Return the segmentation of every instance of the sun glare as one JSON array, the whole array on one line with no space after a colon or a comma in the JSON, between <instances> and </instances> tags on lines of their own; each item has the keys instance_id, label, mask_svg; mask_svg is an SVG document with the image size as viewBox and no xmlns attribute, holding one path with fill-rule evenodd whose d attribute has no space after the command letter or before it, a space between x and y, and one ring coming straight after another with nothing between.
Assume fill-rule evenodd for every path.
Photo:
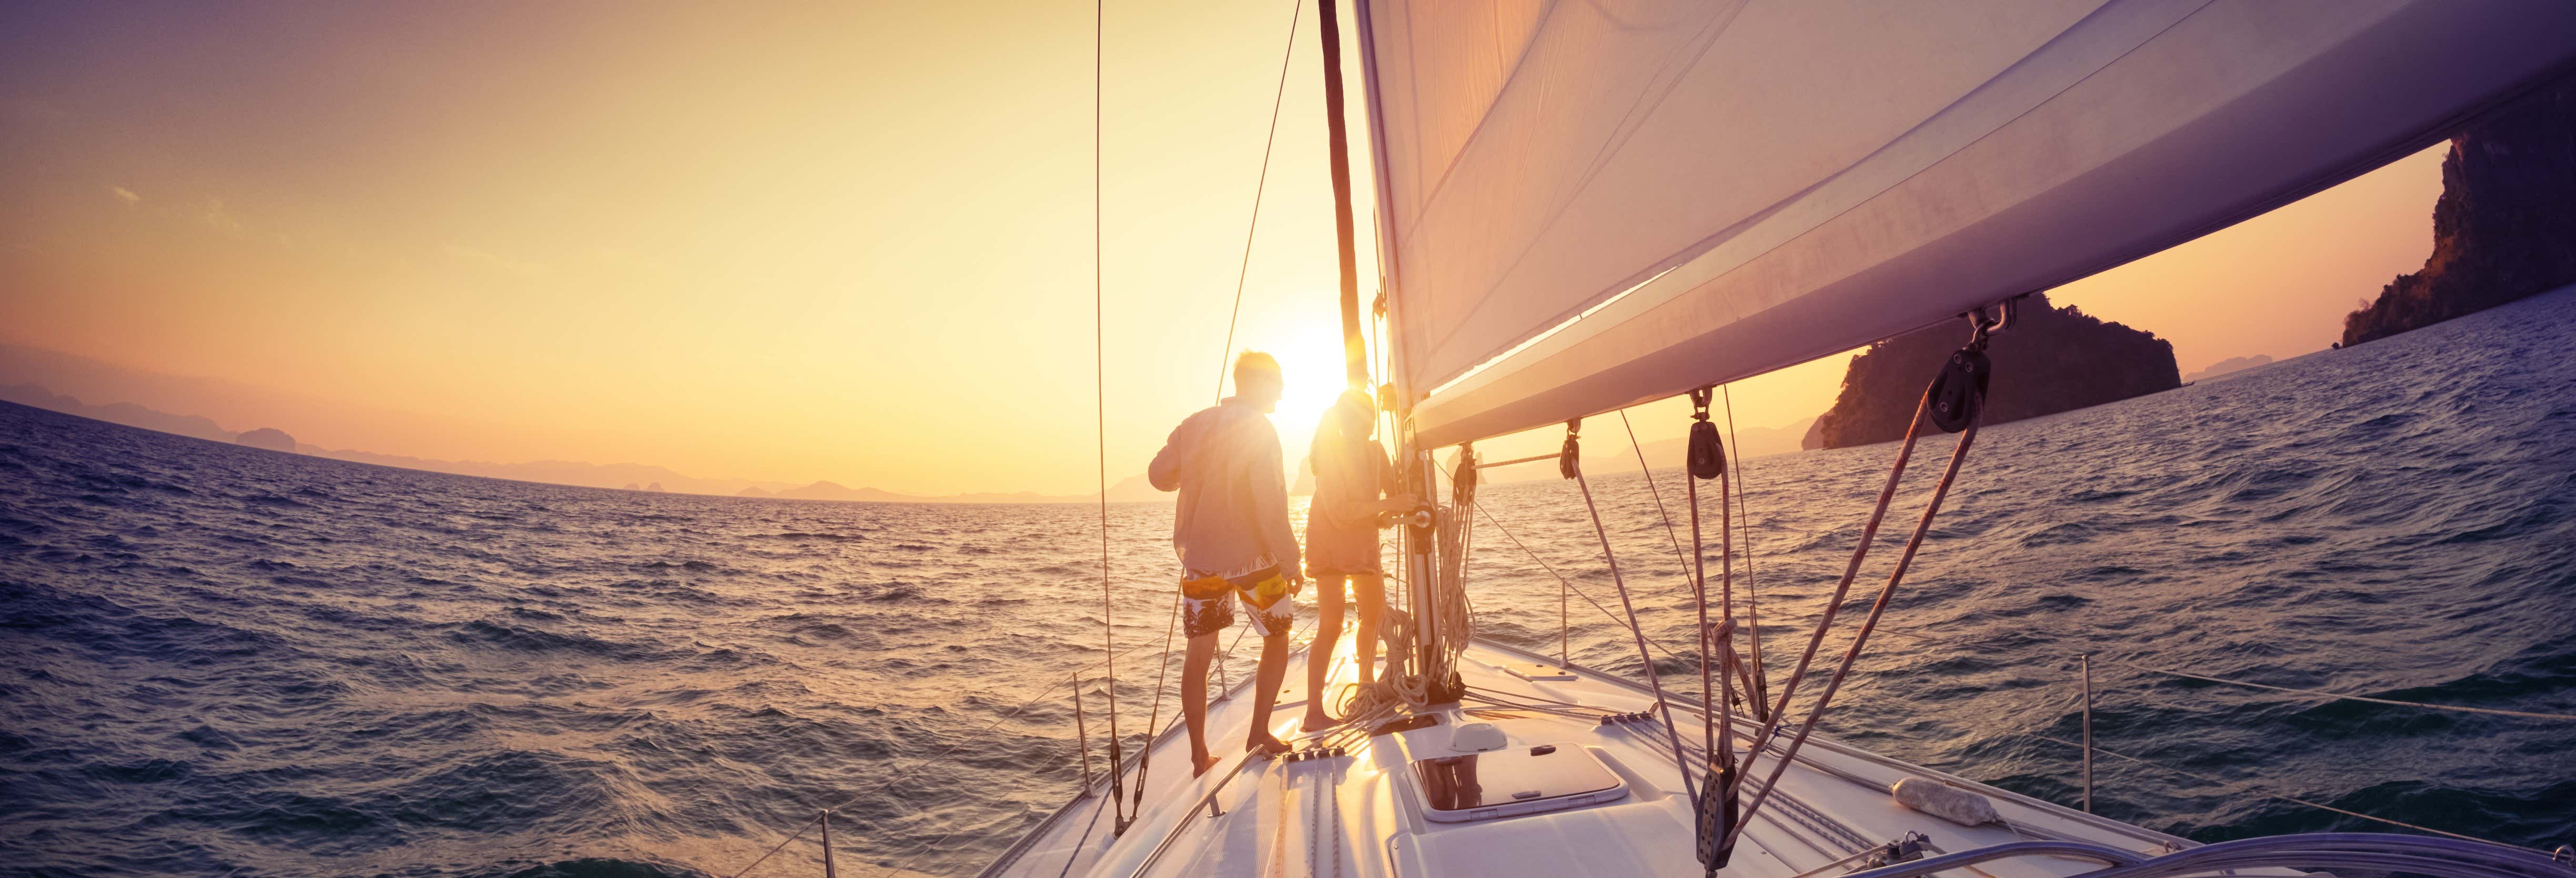
<instances>
[{"instance_id":1,"label":"sun glare","mask_svg":"<svg viewBox=\"0 0 2576 878\"><path fill-rule=\"evenodd\" d=\"M1246 349L1267 351L1279 360L1285 382L1284 394L1272 418L1282 442L1283 461L1292 485L1297 479L1299 466L1324 411L1332 405L1344 388L1342 351L1336 315L1326 311L1326 319L1302 319L1269 337L1270 347L1251 346Z\"/></svg>"}]
</instances>

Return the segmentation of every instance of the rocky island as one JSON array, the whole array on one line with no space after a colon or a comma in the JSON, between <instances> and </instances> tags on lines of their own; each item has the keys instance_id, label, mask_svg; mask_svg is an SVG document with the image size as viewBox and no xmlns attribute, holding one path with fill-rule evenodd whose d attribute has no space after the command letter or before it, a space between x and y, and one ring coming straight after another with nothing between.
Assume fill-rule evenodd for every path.
<instances>
[{"instance_id":1,"label":"rocky island","mask_svg":"<svg viewBox=\"0 0 2576 878\"><path fill-rule=\"evenodd\" d=\"M2443 164L2444 188L2434 207L2434 249L2421 270L2395 278L2373 302L2347 316L2340 345L2347 347L2479 311L2576 282L2576 78L2566 78L2540 88L2483 117L2454 136Z\"/></svg>"},{"instance_id":2,"label":"rocky island","mask_svg":"<svg viewBox=\"0 0 2576 878\"><path fill-rule=\"evenodd\" d=\"M291 435L274 428L259 428L239 434L235 440L236 444L293 454L296 450L297 444Z\"/></svg>"},{"instance_id":3,"label":"rocky island","mask_svg":"<svg viewBox=\"0 0 2576 878\"><path fill-rule=\"evenodd\" d=\"M1995 368L1985 423L2000 423L2087 407L2179 387L2180 375L2171 343L2148 332L2085 315L2076 307L2053 308L2043 293L2023 301L2015 326L1993 337L1988 352ZM1851 361L1836 404L1818 420L1811 434L1813 447L1838 448L1899 440L1941 363L1967 340L1968 327L1963 320L1877 342Z\"/></svg>"}]
</instances>

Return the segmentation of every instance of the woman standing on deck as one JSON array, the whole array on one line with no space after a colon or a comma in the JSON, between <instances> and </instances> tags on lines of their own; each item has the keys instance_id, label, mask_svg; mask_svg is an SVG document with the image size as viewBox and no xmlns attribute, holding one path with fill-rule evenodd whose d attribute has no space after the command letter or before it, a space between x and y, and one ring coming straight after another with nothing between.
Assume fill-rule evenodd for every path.
<instances>
[{"instance_id":1,"label":"woman standing on deck","mask_svg":"<svg viewBox=\"0 0 2576 878\"><path fill-rule=\"evenodd\" d=\"M1413 499L1399 495L1380 498L1397 490L1396 474L1381 446L1374 439L1376 408L1366 392L1347 390L1320 420L1308 457L1316 478L1307 520L1305 557L1311 579L1316 583L1319 618L1316 639L1309 652L1307 712L1301 727L1308 732L1323 729L1338 721L1327 713L1324 686L1343 621L1345 581L1357 599L1356 663L1358 682L1364 686L1373 682L1379 622L1385 601L1378 534L1380 513L1411 510Z\"/></svg>"}]
</instances>

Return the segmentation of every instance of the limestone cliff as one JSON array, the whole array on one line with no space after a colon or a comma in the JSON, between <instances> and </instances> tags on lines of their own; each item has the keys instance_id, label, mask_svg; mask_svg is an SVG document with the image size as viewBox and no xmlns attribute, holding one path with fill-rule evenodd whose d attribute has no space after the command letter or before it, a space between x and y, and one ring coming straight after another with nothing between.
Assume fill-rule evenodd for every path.
<instances>
[{"instance_id":1,"label":"limestone cliff","mask_svg":"<svg viewBox=\"0 0 2576 878\"><path fill-rule=\"evenodd\" d=\"M1988 351L1994 369L1985 423L1992 424L2062 412L2179 387L2180 377L2171 343L2146 332L2088 316L2075 307L2053 308L2042 293L2023 301L2016 325L1993 337ZM1816 433L1825 449L1899 440L1939 365L1968 338L1965 320L1878 342L1852 360L1836 404L1817 422Z\"/></svg>"},{"instance_id":2,"label":"limestone cliff","mask_svg":"<svg viewBox=\"0 0 2576 878\"><path fill-rule=\"evenodd\" d=\"M2434 250L2420 271L2395 278L2372 303L2347 315L2341 345L2350 346L2478 311L2576 282L2576 78L2567 78L2532 92L2489 114L2454 136L2443 164L2444 189L2434 208Z\"/></svg>"}]
</instances>

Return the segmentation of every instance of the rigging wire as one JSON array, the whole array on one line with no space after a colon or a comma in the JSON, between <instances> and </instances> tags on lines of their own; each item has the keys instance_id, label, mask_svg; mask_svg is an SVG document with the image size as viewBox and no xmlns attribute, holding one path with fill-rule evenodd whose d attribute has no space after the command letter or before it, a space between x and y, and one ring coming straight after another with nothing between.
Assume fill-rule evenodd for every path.
<instances>
[{"instance_id":1,"label":"rigging wire","mask_svg":"<svg viewBox=\"0 0 2576 878\"><path fill-rule=\"evenodd\" d=\"M2576 715L2543 713L2415 702L2278 686L2226 679L2180 671L2109 660L2104 660L2099 663L2198 680L2312 696L2427 709L2551 720L2576 721Z\"/></svg>"},{"instance_id":2,"label":"rigging wire","mask_svg":"<svg viewBox=\"0 0 2576 878\"><path fill-rule=\"evenodd\" d=\"M1231 357L1248 271L1248 267L1266 189L1266 177L1275 146L1276 131L1284 100L1284 90L1296 41L1297 26L1301 19L1303 0L1292 0L1292 13L1270 120L1238 276L1238 282L1229 316L1225 346L1221 353L1214 395L1217 402L1222 403L1228 361ZM1223 685L1227 664L1242 636L1239 630L1235 640L1214 660ZM1158 682L1157 701L1159 705L1162 684ZM1174 606L1176 613L1179 599L1176 594Z\"/></svg>"},{"instance_id":3,"label":"rigging wire","mask_svg":"<svg viewBox=\"0 0 2576 878\"><path fill-rule=\"evenodd\" d=\"M1642 452L1642 446L1638 440L1624 408L1617 411L1629 439L1643 476L1680 568L1686 583L1692 580L1692 566L1679 541L1673 522L1660 497L1660 491L1651 474L1651 468Z\"/></svg>"},{"instance_id":4,"label":"rigging wire","mask_svg":"<svg viewBox=\"0 0 2576 878\"><path fill-rule=\"evenodd\" d=\"M1718 629L1710 628L1706 604L1705 549L1697 484L1702 475L1696 468L1697 441L1708 422L1709 391L1704 387L1690 394L1694 418L1686 443L1688 465L1683 474L1692 535L1693 577L1701 658L1703 761L1707 772L1702 798L1694 800L1695 854L1711 877L1731 860L1731 849L1725 846L1723 834L1739 816L1738 800L1730 796L1737 767L1733 755L1734 726L1732 704L1737 696L1729 670L1743 671L1732 642L1734 624L1732 600L1734 531L1731 526L1730 481L1719 458L1721 517L1721 616ZM1708 659L1717 650L1724 666L1715 673L1723 694L1713 691ZM1707 428L1706 437L1715 442L1714 427Z\"/></svg>"},{"instance_id":5,"label":"rigging wire","mask_svg":"<svg viewBox=\"0 0 2576 878\"><path fill-rule=\"evenodd\" d=\"M1731 383L1720 387L1727 421L1729 453L1734 458L1730 476L1734 481L1735 523L1745 547L1743 562L1746 569L1744 588L1747 598L1747 631L1750 667L1746 669L1752 690L1746 694L1758 702L1767 700L1767 678L1765 674L1757 594L1754 587L1756 549L1750 534L1751 526L1747 496L1749 492L1741 456L1741 444L1737 437L1731 403Z\"/></svg>"},{"instance_id":6,"label":"rigging wire","mask_svg":"<svg viewBox=\"0 0 2576 878\"><path fill-rule=\"evenodd\" d=\"M1146 730L1151 733L1159 721L1160 707L1163 701L1170 670L1172 645L1181 603L1181 596L1176 590L1167 619L1167 628L1162 650L1158 657L1158 671L1155 695ZM1150 757L1153 747L1153 739L1149 738L1145 750L1140 753L1133 806L1141 814L1141 803L1150 766ZM1113 771L1124 767L1113 765Z\"/></svg>"},{"instance_id":7,"label":"rigging wire","mask_svg":"<svg viewBox=\"0 0 2576 878\"><path fill-rule=\"evenodd\" d=\"M1558 580L1562 588L1585 600L1615 624L1621 624L1618 616L1578 587L1515 536L1501 521L1482 507L1480 500L1474 500L1470 502L1478 515L1493 523L1501 533L1525 554ZM1683 659L1667 645L1651 637L1647 637L1646 641L1676 663L1682 663Z\"/></svg>"},{"instance_id":8,"label":"rigging wire","mask_svg":"<svg viewBox=\"0 0 2576 878\"><path fill-rule=\"evenodd\" d=\"M2092 661L2098 666L2115 666L2133 670L2222 684L2275 691L2317 698L2354 701L2411 708L2559 721L2576 721L2576 714L2522 711L2392 699L2322 690L2278 686L2162 668L2095 656ZM2023 647L1981 642L1883 627L1880 632L1964 650L1978 650L2015 654L2034 661L2060 662L2072 660L2070 656ZM1788 616L1792 621L1813 622L1817 617Z\"/></svg>"},{"instance_id":9,"label":"rigging wire","mask_svg":"<svg viewBox=\"0 0 2576 878\"><path fill-rule=\"evenodd\" d=\"M1238 281L1229 318L1225 346L1221 352L1216 394L1221 402L1226 374L1226 361L1232 356L1234 339L1248 274L1248 268L1266 185L1266 178L1275 145L1277 126L1284 100L1284 90L1294 49L1296 29L1302 14L1303 0L1292 0L1292 16L1289 25L1289 37L1283 54L1265 146L1238 273Z\"/></svg>"},{"instance_id":10,"label":"rigging wire","mask_svg":"<svg viewBox=\"0 0 2576 878\"><path fill-rule=\"evenodd\" d=\"M1984 396L1981 390L1972 390L1964 429L1959 435L1945 472L1939 479L1909 540L1861 626L1857 629L1843 657L1802 724L1743 813L1745 821L1756 813L1824 714L1892 600L1968 454L1981 427ZM1757 755L1772 742L1776 726L1788 706L1799 679L1830 626L1830 622L1862 560L1893 495L1919 431L1932 412L1933 394L1941 385L1937 380L1926 392L1886 486L1836 594L1798 666L1750 751ZM1737 823L1732 836L1740 836L1746 823ZM1981 343L1985 329L1981 324L1977 335ZM1739 786L1749 778L1738 778Z\"/></svg>"},{"instance_id":11,"label":"rigging wire","mask_svg":"<svg viewBox=\"0 0 2576 878\"><path fill-rule=\"evenodd\" d=\"M1586 479L1578 462L1570 467L1586 502L1587 509L1601 543L1605 558L1627 614L1627 626L1634 637L1647 678L1664 716L1664 725L1672 743L1677 771L1681 774L1687 796L1695 802L1698 798L1697 785L1692 775L1689 763L1684 756L1677 729L1671 721L1669 702L1665 698L1659 682L1659 674L1647 649L1647 641L1636 619L1634 608L1619 571L1606 529L1602 525Z\"/></svg>"},{"instance_id":12,"label":"rigging wire","mask_svg":"<svg viewBox=\"0 0 2576 878\"><path fill-rule=\"evenodd\" d=\"M1113 806L1118 808L1116 827L1122 831L1128 821L1123 805L1117 804L1123 795L1122 742L1118 729L1114 640L1114 611L1111 586L1111 565L1106 474L1105 419L1105 333L1102 250L1102 109L1105 20L1105 0L1095 0L1095 53L1093 150L1094 163L1093 196L1095 341L1096 443L1099 488L1098 509L1101 546L1101 582L1103 609L1104 654L1108 656L1107 717L1110 737L1108 745Z\"/></svg>"},{"instance_id":13,"label":"rigging wire","mask_svg":"<svg viewBox=\"0 0 2576 878\"><path fill-rule=\"evenodd\" d=\"M1660 493L1625 410L1619 409L1620 415L1646 483L1673 548L1692 600L1704 613L1705 595L1704 559L1700 560L1695 573L1693 559L1704 552L1697 529L1697 503L1695 486L1688 471L1684 472L1684 480L1689 492L1694 533L1693 550L1687 558L1678 540L1674 524L1660 497ZM1711 657L1708 626L1703 617L1700 624L1699 662L1704 673ZM1726 570L1731 573L1731 559ZM1733 658L1730 644L1728 657ZM1749 675L1745 682L1751 688Z\"/></svg>"},{"instance_id":14,"label":"rigging wire","mask_svg":"<svg viewBox=\"0 0 2576 878\"><path fill-rule=\"evenodd\" d=\"M2273 793L2258 788L2247 791L2264 797L2332 812L2348 816L2443 836L2498 845L2547 854L2547 851L2432 828L2340 808L2305 799ZM2091 751L2223 786L2244 787L2243 782L2227 780L2182 769L2092 745ZM2085 745L2035 733L2026 733L2028 737L2082 749Z\"/></svg>"}]
</instances>

